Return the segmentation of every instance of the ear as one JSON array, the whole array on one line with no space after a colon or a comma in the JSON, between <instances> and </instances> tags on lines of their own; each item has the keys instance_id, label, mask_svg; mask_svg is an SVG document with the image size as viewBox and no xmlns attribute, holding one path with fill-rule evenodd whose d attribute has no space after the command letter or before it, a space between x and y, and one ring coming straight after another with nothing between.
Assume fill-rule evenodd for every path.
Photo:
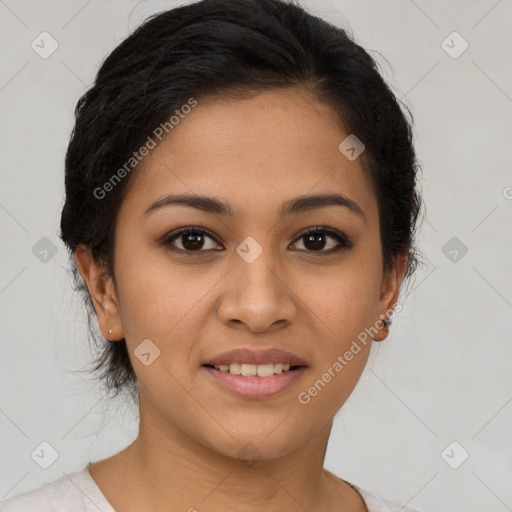
<instances>
[{"instance_id":1,"label":"ear","mask_svg":"<svg viewBox=\"0 0 512 512\"><path fill-rule=\"evenodd\" d=\"M124 335L120 319L118 298L117 300L113 279L108 274L104 266L98 264L93 257L90 248L84 245L80 245L75 252L75 257L79 271L87 286L97 315L99 328L104 337L112 341L122 339Z\"/></svg>"},{"instance_id":2,"label":"ear","mask_svg":"<svg viewBox=\"0 0 512 512\"><path fill-rule=\"evenodd\" d=\"M386 317L386 313L389 314L393 309L398 300L400 290L400 286L406 270L408 259L408 254L400 254L395 260L392 269L383 276L381 288L381 295L379 301L377 315L375 322L377 325L381 325L382 319ZM386 339L389 333L389 327L384 325L374 337L374 341L382 341Z\"/></svg>"}]
</instances>

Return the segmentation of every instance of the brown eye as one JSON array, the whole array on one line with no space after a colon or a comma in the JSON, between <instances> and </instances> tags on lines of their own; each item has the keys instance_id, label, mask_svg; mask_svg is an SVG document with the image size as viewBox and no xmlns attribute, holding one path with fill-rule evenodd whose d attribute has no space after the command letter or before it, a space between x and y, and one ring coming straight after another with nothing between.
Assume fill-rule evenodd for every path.
<instances>
[{"instance_id":1,"label":"brown eye","mask_svg":"<svg viewBox=\"0 0 512 512\"><path fill-rule=\"evenodd\" d=\"M197 227L189 227L187 228L183 228L167 235L162 239L161 244L167 246L173 246L177 251L192 252L203 252L207 250L215 250L216 242L212 245L211 241L208 245L208 238L214 242L216 240L204 229ZM174 243L177 242L178 246Z\"/></svg>"},{"instance_id":2,"label":"brown eye","mask_svg":"<svg viewBox=\"0 0 512 512\"><path fill-rule=\"evenodd\" d=\"M308 252L317 252L326 254L330 254L345 249L353 248L353 243L342 233L334 230L322 227L317 227L303 234L298 240L303 240L303 246L306 248L298 250L305 250ZM328 240L334 240L334 243Z\"/></svg>"}]
</instances>

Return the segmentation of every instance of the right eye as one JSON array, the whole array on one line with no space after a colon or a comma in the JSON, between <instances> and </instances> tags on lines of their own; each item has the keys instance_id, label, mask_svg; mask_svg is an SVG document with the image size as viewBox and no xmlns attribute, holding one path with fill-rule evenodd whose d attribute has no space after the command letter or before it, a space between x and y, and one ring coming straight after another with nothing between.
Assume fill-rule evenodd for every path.
<instances>
[{"instance_id":1,"label":"right eye","mask_svg":"<svg viewBox=\"0 0 512 512\"><path fill-rule=\"evenodd\" d=\"M183 252L202 252L214 250L219 250L212 247L208 247L204 249L206 239L208 238L215 242L214 237L206 230L200 227L185 227L172 232L164 236L160 243L165 246L170 246L170 249ZM179 243L182 247L176 247L175 241Z\"/></svg>"}]
</instances>

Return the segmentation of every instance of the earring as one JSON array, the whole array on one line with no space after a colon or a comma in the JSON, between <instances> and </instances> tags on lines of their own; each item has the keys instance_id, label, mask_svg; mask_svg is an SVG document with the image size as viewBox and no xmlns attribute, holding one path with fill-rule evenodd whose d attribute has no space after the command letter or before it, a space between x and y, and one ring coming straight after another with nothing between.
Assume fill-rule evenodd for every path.
<instances>
[{"instance_id":1,"label":"earring","mask_svg":"<svg viewBox=\"0 0 512 512\"><path fill-rule=\"evenodd\" d=\"M386 318L383 319L384 326L388 327L392 324L392 320L386 317Z\"/></svg>"}]
</instances>

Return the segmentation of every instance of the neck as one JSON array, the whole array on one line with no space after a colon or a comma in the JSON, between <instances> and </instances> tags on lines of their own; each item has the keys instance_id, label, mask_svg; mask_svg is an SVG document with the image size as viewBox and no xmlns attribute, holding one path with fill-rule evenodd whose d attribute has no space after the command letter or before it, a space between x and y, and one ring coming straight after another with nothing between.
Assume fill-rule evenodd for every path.
<instances>
[{"instance_id":1,"label":"neck","mask_svg":"<svg viewBox=\"0 0 512 512\"><path fill-rule=\"evenodd\" d=\"M366 510L359 495L345 483L324 469L323 464L332 422L297 450L279 458L260 460L242 460L224 455L198 442L157 415L148 413L145 408L149 406L141 400L139 434L135 441L119 454L113 457L109 475L115 475L117 482L105 486L113 491L110 496L105 493L112 505L120 510L187 511L192 512L206 509L211 512L234 510L242 512L314 510L331 511L343 509L343 503L353 507L349 510ZM112 490L118 485L119 492Z\"/></svg>"}]
</instances>

